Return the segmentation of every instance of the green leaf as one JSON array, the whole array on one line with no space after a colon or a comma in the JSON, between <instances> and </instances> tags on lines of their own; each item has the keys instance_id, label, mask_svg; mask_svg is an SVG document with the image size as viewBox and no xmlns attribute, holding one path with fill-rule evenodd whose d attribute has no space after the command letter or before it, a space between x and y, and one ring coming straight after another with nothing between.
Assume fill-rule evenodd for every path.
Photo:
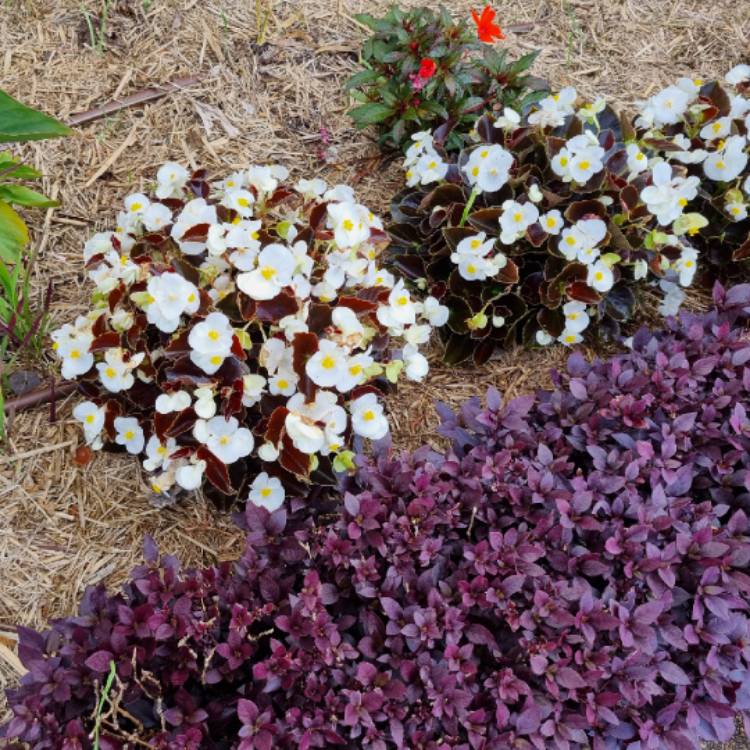
<instances>
[{"instance_id":1,"label":"green leaf","mask_svg":"<svg viewBox=\"0 0 750 750\"><path fill-rule=\"evenodd\" d=\"M65 136L71 133L71 129L53 118L47 115L24 105L0 90L0 142L20 142L45 139Z\"/></svg>"},{"instance_id":2,"label":"green leaf","mask_svg":"<svg viewBox=\"0 0 750 750\"><path fill-rule=\"evenodd\" d=\"M353 75L345 84L345 91L354 88L359 88L364 85L377 81L379 74L376 70L365 69Z\"/></svg>"},{"instance_id":3,"label":"green leaf","mask_svg":"<svg viewBox=\"0 0 750 750\"><path fill-rule=\"evenodd\" d=\"M536 59L539 54L539 50L525 54L510 66L510 73L520 73L529 69Z\"/></svg>"},{"instance_id":4,"label":"green leaf","mask_svg":"<svg viewBox=\"0 0 750 750\"><path fill-rule=\"evenodd\" d=\"M390 117L394 114L394 110L389 106L375 102L371 102L357 107L349 111L349 115L354 121L357 126L361 127L377 123L382 122Z\"/></svg>"},{"instance_id":5,"label":"green leaf","mask_svg":"<svg viewBox=\"0 0 750 750\"><path fill-rule=\"evenodd\" d=\"M0 260L9 263L16 263L29 239L28 230L23 220L15 210L4 201L0 200Z\"/></svg>"},{"instance_id":6,"label":"green leaf","mask_svg":"<svg viewBox=\"0 0 750 750\"><path fill-rule=\"evenodd\" d=\"M21 185L4 184L0 184L0 199L7 203L31 207L49 208L58 206L60 202L48 198L42 194Z\"/></svg>"}]
</instances>

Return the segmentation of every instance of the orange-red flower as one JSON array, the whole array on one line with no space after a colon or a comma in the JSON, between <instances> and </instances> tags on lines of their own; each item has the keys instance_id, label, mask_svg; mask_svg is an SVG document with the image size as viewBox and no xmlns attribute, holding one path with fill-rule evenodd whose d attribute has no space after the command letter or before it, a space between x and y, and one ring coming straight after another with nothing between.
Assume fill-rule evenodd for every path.
<instances>
[{"instance_id":1,"label":"orange-red flower","mask_svg":"<svg viewBox=\"0 0 750 750\"><path fill-rule=\"evenodd\" d=\"M419 70L419 77L424 79L428 79L432 77L436 71L437 67L436 63L430 58L424 58L421 62Z\"/></svg>"},{"instance_id":2,"label":"orange-red flower","mask_svg":"<svg viewBox=\"0 0 750 750\"><path fill-rule=\"evenodd\" d=\"M477 35L480 41L491 44L497 40L501 40L506 38L499 25L495 23L496 12L492 9L490 5L486 5L480 16L476 11L472 10L472 17L477 27Z\"/></svg>"}]
</instances>

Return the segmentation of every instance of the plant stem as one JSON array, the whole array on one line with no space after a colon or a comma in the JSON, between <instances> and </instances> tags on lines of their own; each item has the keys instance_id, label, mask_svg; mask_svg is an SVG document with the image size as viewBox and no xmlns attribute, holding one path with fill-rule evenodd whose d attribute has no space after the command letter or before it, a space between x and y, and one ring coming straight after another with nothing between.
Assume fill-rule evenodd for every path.
<instances>
[{"instance_id":1,"label":"plant stem","mask_svg":"<svg viewBox=\"0 0 750 750\"><path fill-rule=\"evenodd\" d=\"M461 219L459 223L460 228L464 226L468 218L470 212L478 196L481 191L475 187L472 191L463 211Z\"/></svg>"},{"instance_id":2,"label":"plant stem","mask_svg":"<svg viewBox=\"0 0 750 750\"><path fill-rule=\"evenodd\" d=\"M114 661L110 661L110 669L96 709L93 742L94 750L99 750L99 736L102 719L102 713L116 674L116 666Z\"/></svg>"}]
</instances>

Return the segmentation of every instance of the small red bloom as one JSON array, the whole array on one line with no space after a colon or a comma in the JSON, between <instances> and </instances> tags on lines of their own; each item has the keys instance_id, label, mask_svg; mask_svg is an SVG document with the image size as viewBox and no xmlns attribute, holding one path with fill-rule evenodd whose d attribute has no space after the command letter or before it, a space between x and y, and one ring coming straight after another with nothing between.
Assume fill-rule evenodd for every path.
<instances>
[{"instance_id":1,"label":"small red bloom","mask_svg":"<svg viewBox=\"0 0 750 750\"><path fill-rule=\"evenodd\" d=\"M419 77L424 79L428 79L432 77L436 71L437 67L436 63L432 59L428 58L424 58L421 62L419 70Z\"/></svg>"},{"instance_id":2,"label":"small red bloom","mask_svg":"<svg viewBox=\"0 0 750 750\"><path fill-rule=\"evenodd\" d=\"M501 40L506 38L501 29L494 21L497 13L487 4L480 15L472 9L472 17L477 27L477 35L480 41L491 44L497 40Z\"/></svg>"}]
</instances>

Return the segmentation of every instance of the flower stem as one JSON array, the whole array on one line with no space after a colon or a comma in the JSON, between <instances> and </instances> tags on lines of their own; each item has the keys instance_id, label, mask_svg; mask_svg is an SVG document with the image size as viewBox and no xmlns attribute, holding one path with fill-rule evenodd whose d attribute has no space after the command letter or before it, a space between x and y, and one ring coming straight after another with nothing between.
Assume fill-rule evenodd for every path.
<instances>
[{"instance_id":1,"label":"flower stem","mask_svg":"<svg viewBox=\"0 0 750 750\"><path fill-rule=\"evenodd\" d=\"M467 220L469 214L478 196L481 191L475 187L472 191L463 211L461 219L459 223L460 227L464 226Z\"/></svg>"}]
</instances>

